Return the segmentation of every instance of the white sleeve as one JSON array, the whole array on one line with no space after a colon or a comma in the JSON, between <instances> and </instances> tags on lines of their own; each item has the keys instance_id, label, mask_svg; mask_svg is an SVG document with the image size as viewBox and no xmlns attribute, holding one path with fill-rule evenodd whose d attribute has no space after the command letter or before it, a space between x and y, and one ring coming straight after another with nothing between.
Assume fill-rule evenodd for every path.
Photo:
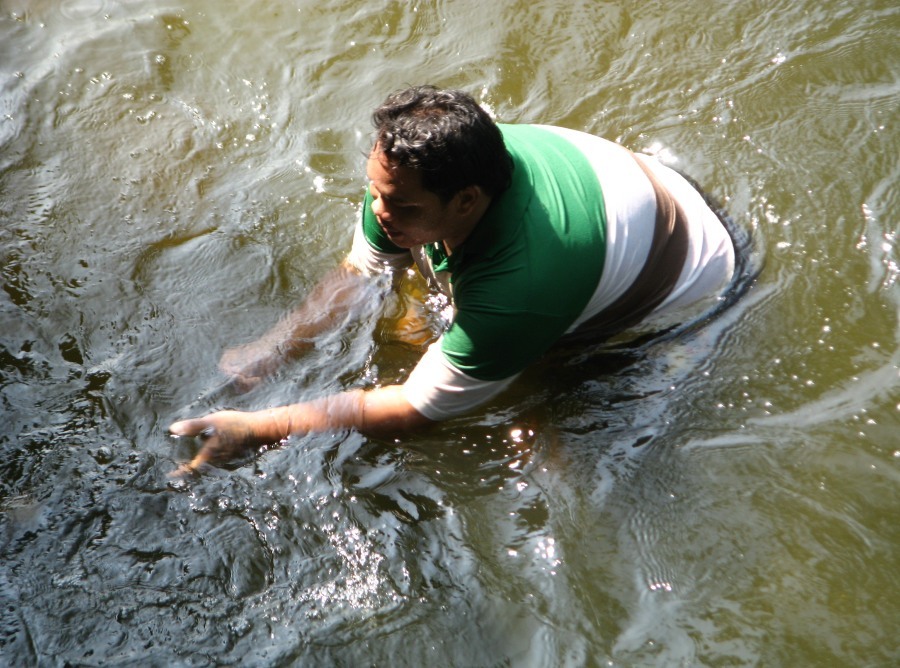
<instances>
[{"instance_id":1,"label":"white sleeve","mask_svg":"<svg viewBox=\"0 0 900 668\"><path fill-rule=\"evenodd\" d=\"M503 390L516 378L518 374L504 379L492 381L479 380L468 375L453 366L446 358L441 349L442 337L429 346L425 354L413 370L403 386L403 393L408 402L425 417L435 421L444 420L461 415L486 402Z\"/></svg>"},{"instance_id":2,"label":"white sleeve","mask_svg":"<svg viewBox=\"0 0 900 668\"><path fill-rule=\"evenodd\" d=\"M400 271L409 267L413 262L411 254L407 251L398 254L388 253L376 250L366 240L362 225L356 227L350 252L347 259L348 263L364 275L369 276L383 273L387 270Z\"/></svg>"}]
</instances>

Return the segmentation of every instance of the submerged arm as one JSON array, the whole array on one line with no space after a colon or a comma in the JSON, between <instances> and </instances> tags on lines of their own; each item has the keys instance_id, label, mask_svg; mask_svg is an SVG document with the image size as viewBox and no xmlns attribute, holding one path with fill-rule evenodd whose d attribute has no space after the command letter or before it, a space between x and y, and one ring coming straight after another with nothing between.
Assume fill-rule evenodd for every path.
<instances>
[{"instance_id":1,"label":"submerged arm","mask_svg":"<svg viewBox=\"0 0 900 668\"><path fill-rule=\"evenodd\" d=\"M338 326L346 316L346 312L360 297L363 289L367 284L367 280L345 262L327 274L315 287L303 303L284 317L258 340L225 350L218 365L223 372L234 379L241 389L250 389L277 370L283 363L299 356L311 348L317 336Z\"/></svg>"}]
</instances>

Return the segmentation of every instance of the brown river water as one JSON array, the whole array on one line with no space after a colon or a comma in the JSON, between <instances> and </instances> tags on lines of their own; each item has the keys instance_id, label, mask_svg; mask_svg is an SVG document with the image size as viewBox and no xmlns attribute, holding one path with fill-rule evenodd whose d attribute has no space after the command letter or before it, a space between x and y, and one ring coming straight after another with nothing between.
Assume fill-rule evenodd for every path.
<instances>
[{"instance_id":1,"label":"brown river water","mask_svg":"<svg viewBox=\"0 0 900 668\"><path fill-rule=\"evenodd\" d=\"M585 0L266 0L0 0L0 664L15 666L892 666L900 664L900 187L900 5L894 0L600 2ZM754 262L763 270L744 299L705 327L636 351L595 353L541 363L483 411L395 443L343 432L297 437L252 459L181 483L167 477L197 446L165 434L174 419L223 407L254 408L403 379L419 352L387 335L403 307L378 284L350 324L263 386L241 396L223 389L216 363L223 348L252 339L295 303L347 252L360 205L371 110L392 89L425 82L468 89L502 121L557 124L601 134L634 150L657 151L723 201L738 224L755 232Z\"/></svg>"}]
</instances>

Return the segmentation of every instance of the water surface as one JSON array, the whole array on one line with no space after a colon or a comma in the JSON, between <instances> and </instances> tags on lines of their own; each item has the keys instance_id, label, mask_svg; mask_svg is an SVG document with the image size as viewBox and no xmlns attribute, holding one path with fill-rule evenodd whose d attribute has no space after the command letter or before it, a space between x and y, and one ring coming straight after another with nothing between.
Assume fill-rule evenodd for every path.
<instances>
[{"instance_id":1,"label":"water surface","mask_svg":"<svg viewBox=\"0 0 900 668\"><path fill-rule=\"evenodd\" d=\"M900 9L892 0L739 2L449 1L417 2L1 0L0 21L0 658L12 665L417 665L652 666L895 665L900 659L897 573L900 568L900 369L897 231L900 206ZM596 355L539 365L484 411L403 442L375 441L350 432L297 437L249 462L176 485L167 476L195 447L165 436L171 420L220 407L252 408L403 379L419 353L387 335L399 305L376 286L358 319L266 385L242 397L220 391L216 364L222 348L251 339L302 297L347 252L362 193L370 111L390 90L422 81L466 88L503 121L552 123L595 132L635 149L659 152L722 199L739 224L754 230L763 273L742 302L705 328L630 356Z\"/></svg>"}]
</instances>

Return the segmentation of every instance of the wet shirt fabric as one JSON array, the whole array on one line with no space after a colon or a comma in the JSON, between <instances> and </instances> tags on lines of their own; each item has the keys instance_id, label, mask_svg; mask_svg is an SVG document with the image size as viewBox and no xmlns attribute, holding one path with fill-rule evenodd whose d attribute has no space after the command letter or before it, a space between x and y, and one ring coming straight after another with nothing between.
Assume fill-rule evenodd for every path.
<instances>
[{"instance_id":1,"label":"wet shirt fabric","mask_svg":"<svg viewBox=\"0 0 900 668\"><path fill-rule=\"evenodd\" d=\"M512 186L494 201L471 235L448 257L441 243L404 250L392 244L376 222L367 193L349 261L364 273L406 268L415 262L429 282L452 300L455 316L449 328L427 351L404 385L405 398L428 419L441 420L461 414L493 397L561 338L610 304L636 280L650 249L657 206L652 185L630 152L615 143L584 133L553 126L499 125L514 165ZM654 310L654 315L700 300L726 285L735 261L731 241L718 219L688 182L653 159L646 163L686 212L691 232L686 263L671 294Z\"/></svg>"}]
</instances>

